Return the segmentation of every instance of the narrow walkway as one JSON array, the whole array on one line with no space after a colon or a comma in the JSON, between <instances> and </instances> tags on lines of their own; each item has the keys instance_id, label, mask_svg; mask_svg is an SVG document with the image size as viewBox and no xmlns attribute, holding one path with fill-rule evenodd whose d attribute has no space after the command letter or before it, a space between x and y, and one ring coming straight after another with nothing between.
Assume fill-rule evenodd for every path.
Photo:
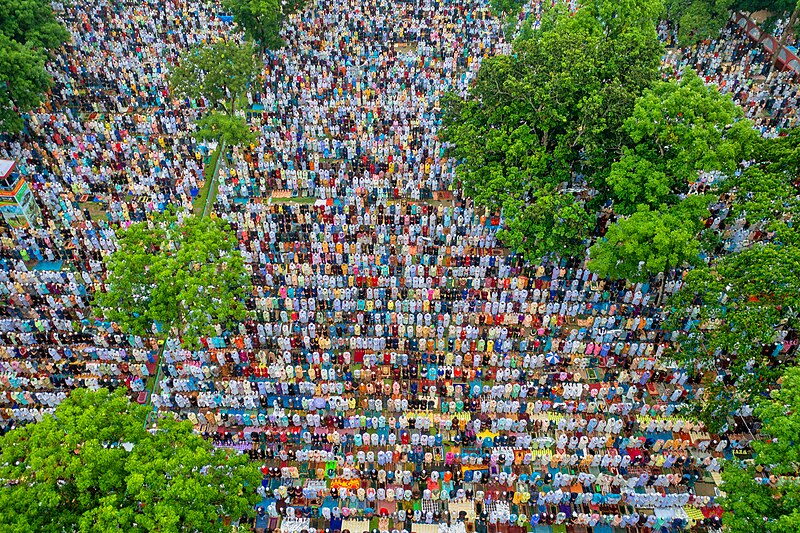
<instances>
[{"instance_id":1,"label":"narrow walkway","mask_svg":"<svg viewBox=\"0 0 800 533\"><path fill-rule=\"evenodd\" d=\"M224 141L220 141L220 145L218 147L219 152L211 179L211 184L203 208L201 216L203 218L209 216L212 211L219 184L218 179L220 168L224 167L227 168L227 166L225 154L226 146Z\"/></svg>"}]
</instances>

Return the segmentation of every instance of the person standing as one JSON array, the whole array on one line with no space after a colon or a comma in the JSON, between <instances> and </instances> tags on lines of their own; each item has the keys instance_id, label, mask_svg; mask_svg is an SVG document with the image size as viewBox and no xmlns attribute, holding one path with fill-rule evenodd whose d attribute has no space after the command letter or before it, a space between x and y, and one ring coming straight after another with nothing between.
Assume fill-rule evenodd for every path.
<instances>
[{"instance_id":1,"label":"person standing","mask_svg":"<svg viewBox=\"0 0 800 533\"><path fill-rule=\"evenodd\" d=\"M268 522L268 518L265 512L264 507L261 506L257 507L257 512L256 516L254 520L254 525L256 533L265 533L267 526Z\"/></svg>"}]
</instances>

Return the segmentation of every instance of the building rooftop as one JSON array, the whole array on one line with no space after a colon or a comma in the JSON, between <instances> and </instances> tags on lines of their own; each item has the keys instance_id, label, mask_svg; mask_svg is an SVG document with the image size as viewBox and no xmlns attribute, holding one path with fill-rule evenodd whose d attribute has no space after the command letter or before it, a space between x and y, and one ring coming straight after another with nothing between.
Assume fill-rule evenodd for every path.
<instances>
[{"instance_id":1,"label":"building rooftop","mask_svg":"<svg viewBox=\"0 0 800 533\"><path fill-rule=\"evenodd\" d=\"M15 162L11 160L0 159L0 179L6 178L10 175L13 170L15 166Z\"/></svg>"}]
</instances>

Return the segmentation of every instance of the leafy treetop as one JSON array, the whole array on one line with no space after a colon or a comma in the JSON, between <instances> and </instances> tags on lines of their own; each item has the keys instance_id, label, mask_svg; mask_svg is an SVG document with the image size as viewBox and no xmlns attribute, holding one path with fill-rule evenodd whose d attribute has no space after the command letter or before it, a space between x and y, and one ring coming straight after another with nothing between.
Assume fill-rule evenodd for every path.
<instances>
[{"instance_id":1,"label":"leafy treetop","mask_svg":"<svg viewBox=\"0 0 800 533\"><path fill-rule=\"evenodd\" d=\"M41 104L41 95L50 89L52 81L45 69L45 63L49 51L58 47L69 39L69 34L55 17L50 2L43 0L0 0L0 82L0 131L15 132L22 129L23 121L21 114L36 108Z\"/></svg>"},{"instance_id":2,"label":"leafy treetop","mask_svg":"<svg viewBox=\"0 0 800 533\"><path fill-rule=\"evenodd\" d=\"M798 468L800 464L800 449L797 439L800 434L800 367L794 367L787 370L781 381L781 387L773 393L771 398L760 403L757 413L763 424L761 430L763 438L753 441L755 456L753 463L746 466L732 461L727 463L722 475L725 496L721 502L724 509L723 523L731 533L780 533L800 530L800 480Z\"/></svg>"},{"instance_id":3,"label":"leafy treetop","mask_svg":"<svg viewBox=\"0 0 800 533\"><path fill-rule=\"evenodd\" d=\"M244 32L246 37L253 40L261 51L280 49L286 45L280 34L285 18L303 8L306 0L225 0L224 7L233 15L234 19Z\"/></svg>"},{"instance_id":4,"label":"leafy treetop","mask_svg":"<svg viewBox=\"0 0 800 533\"><path fill-rule=\"evenodd\" d=\"M150 531L173 532L187 531L210 532L230 531L220 519L251 514L258 497L254 490L261 477L255 465L251 465L248 456L214 449L210 443L192 431L190 423L167 420L153 434L143 430L143 423L147 408L130 402L122 388L111 393L104 388L94 392L77 388L56 409L54 416L46 415L42 421L12 430L0 439L0 506L0 529L12 533L35 531L66 531L97 532L126 531L142 533Z\"/></svg>"},{"instance_id":5,"label":"leafy treetop","mask_svg":"<svg viewBox=\"0 0 800 533\"><path fill-rule=\"evenodd\" d=\"M195 138L206 141L216 141L223 140L228 147L249 145L253 143L257 140L257 136L251 129L245 118L237 115L232 116L218 112L213 112L206 115L197 122L198 128L195 134Z\"/></svg>"},{"instance_id":6,"label":"leafy treetop","mask_svg":"<svg viewBox=\"0 0 800 533\"><path fill-rule=\"evenodd\" d=\"M661 50L655 30L655 22L662 9L658 0L635 1L585 0L573 14L561 2L543 14L540 28L528 32L514 43L512 55L491 57L484 61L467 98L451 96L448 100L442 135L460 164L457 173L465 191L480 203L495 209L506 208L511 223L503 238L514 243L531 258L537 259L548 253L565 254L575 250L585 237L585 228L594 226L586 212L587 197L563 191L565 185L573 181L576 171L595 177L620 153L625 139L623 128L625 118L631 114L637 97L658 78ZM536 212L523 206L569 206L568 223L561 236L549 241L540 237L554 230L561 217L555 212L542 214L538 221L525 218ZM555 202L546 198L556 191L565 197Z\"/></svg>"},{"instance_id":7,"label":"leafy treetop","mask_svg":"<svg viewBox=\"0 0 800 533\"><path fill-rule=\"evenodd\" d=\"M796 186L800 135L795 131L784 137L759 140L752 164L742 172L727 177L719 187L728 198L731 217L745 216L748 222L761 228L763 239L736 253L715 255L708 265L687 273L682 290L673 297L670 328L688 329L688 333L677 345L676 360L696 376L713 369L721 376L708 387L708 397L716 400L698 405L700 417L712 428L721 428L730 413L747 404L751 404L771 387L787 365L795 363L793 352L784 350L777 332L783 330L796 335L797 312L800 307L800 233L797 228L798 191Z\"/></svg>"},{"instance_id":8,"label":"leafy treetop","mask_svg":"<svg viewBox=\"0 0 800 533\"><path fill-rule=\"evenodd\" d=\"M708 213L709 198L704 196L691 196L675 206L657 211L645 207L611 225L604 237L596 242L590 249L589 268L600 275L614 279L628 279L632 281L646 281L650 276L689 264L700 265L700 243L697 236Z\"/></svg>"},{"instance_id":9,"label":"leafy treetop","mask_svg":"<svg viewBox=\"0 0 800 533\"><path fill-rule=\"evenodd\" d=\"M630 141L623 151L620 160L612 164L608 182L613 194L615 211L620 214L631 214L641 205L653 209L676 203L696 180L699 172L719 172L729 176L734 175L742 162L751 158L759 138L750 121L743 118L743 110L734 104L729 95L722 95L715 86L707 86L692 69L686 69L681 79L657 83L637 100L632 115L625 121L624 129Z\"/></svg>"},{"instance_id":10,"label":"leafy treetop","mask_svg":"<svg viewBox=\"0 0 800 533\"><path fill-rule=\"evenodd\" d=\"M247 43L238 43L230 39L229 41L218 41L209 45L193 47L184 54L178 67L174 68L169 77L170 88L175 95L190 98L204 98L211 109L221 109L230 116L234 115L237 101L245 92L260 71L260 67L251 45Z\"/></svg>"},{"instance_id":11,"label":"leafy treetop","mask_svg":"<svg viewBox=\"0 0 800 533\"><path fill-rule=\"evenodd\" d=\"M152 330L154 324L176 327L187 345L196 346L200 336L213 334L215 324L224 324L244 318L246 312L243 301L249 286L249 278L239 251L236 237L225 221L188 215L180 220L168 212L145 222L133 224L119 235L118 250L107 258L108 277L105 284L106 290L95 295L95 305L107 318L118 323L123 330L139 334L146 334Z\"/></svg>"},{"instance_id":12,"label":"leafy treetop","mask_svg":"<svg viewBox=\"0 0 800 533\"><path fill-rule=\"evenodd\" d=\"M717 37L729 19L729 10L734 2L730 0L666 0L665 4L668 18L676 26L679 46L690 46L704 39Z\"/></svg>"}]
</instances>

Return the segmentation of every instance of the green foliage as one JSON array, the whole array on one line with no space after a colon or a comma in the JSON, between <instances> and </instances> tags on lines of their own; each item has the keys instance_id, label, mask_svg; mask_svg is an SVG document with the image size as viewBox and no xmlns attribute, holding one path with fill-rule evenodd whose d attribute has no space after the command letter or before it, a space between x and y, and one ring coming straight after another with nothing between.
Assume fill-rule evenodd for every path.
<instances>
[{"instance_id":1,"label":"green foliage","mask_svg":"<svg viewBox=\"0 0 800 533\"><path fill-rule=\"evenodd\" d=\"M596 242L590 249L589 268L600 275L616 279L628 279L634 281L646 281L649 276L687 265L695 265L699 263L700 242L696 238L703 225L703 219L708 216L707 206L710 200L703 196L691 196L679 204L659 211L651 211L645 207L626 218L621 219L610 227L604 237Z\"/></svg>"},{"instance_id":2,"label":"green foliage","mask_svg":"<svg viewBox=\"0 0 800 533\"><path fill-rule=\"evenodd\" d=\"M719 373L719 379L707 385L705 398L694 406L698 416L713 432L723 428L731 414L745 404L750 404L766 392L779 377L787 364L793 364L793 357L772 357L776 331L796 328L800 286L800 232L791 224L797 213L798 191L793 183L800 169L800 134L792 132L787 136L774 139L759 140L755 145L752 164L742 172L729 175L721 184L719 192L725 194L731 206L729 217L745 216L749 223L763 223L768 230L765 241L756 243L742 252L719 257L708 266L688 273L683 288L672 300L673 313L668 328L679 329L689 321L689 331L677 344L676 361L697 377L713 370Z\"/></svg>"},{"instance_id":3,"label":"green foliage","mask_svg":"<svg viewBox=\"0 0 800 533\"><path fill-rule=\"evenodd\" d=\"M553 187L545 187L537 191L535 199L528 203L510 201L506 203L504 213L510 219L507 229L501 231L499 235L507 245L513 248L525 250L526 257L532 260L537 260L546 255L554 253L560 257L582 257L585 250L585 236L589 234L595 225L595 217L586 211L585 205L572 194L560 192Z\"/></svg>"},{"instance_id":4,"label":"green foliage","mask_svg":"<svg viewBox=\"0 0 800 533\"><path fill-rule=\"evenodd\" d=\"M737 217L743 214L749 224L765 220L775 220L789 209L797 209L797 192L791 183L789 177L783 173L772 173L759 166L750 166L739 175L728 178L723 185L728 190L738 195L737 202L733 205L729 216Z\"/></svg>"},{"instance_id":5,"label":"green foliage","mask_svg":"<svg viewBox=\"0 0 800 533\"><path fill-rule=\"evenodd\" d=\"M796 9L797 1L795 0L734 0L733 5L733 9L751 13L763 10L768 10L774 13L782 14Z\"/></svg>"},{"instance_id":6,"label":"green foliage","mask_svg":"<svg viewBox=\"0 0 800 533\"><path fill-rule=\"evenodd\" d=\"M227 114L232 116L235 112L235 106L238 99L244 93L260 71L260 67L251 45L237 43L233 41L220 41L204 46L199 45L188 50L182 58L179 66L173 69L169 77L169 85L175 96L207 99L210 109L221 109Z\"/></svg>"},{"instance_id":7,"label":"green foliage","mask_svg":"<svg viewBox=\"0 0 800 533\"><path fill-rule=\"evenodd\" d=\"M788 369L782 379L781 387L773 393L771 399L762 402L756 412L764 423L762 430L763 437L753 442L755 454L753 464L745 465L729 462L722 473L723 483L722 488L726 494L721 503L726 511L723 517L723 523L731 533L779 533L800 531L800 480L797 476L800 463L800 447L797 440L800 433L800 367Z\"/></svg>"},{"instance_id":8,"label":"green foliage","mask_svg":"<svg viewBox=\"0 0 800 533\"><path fill-rule=\"evenodd\" d=\"M784 136L766 140L765 139L755 155L755 162L760 165L764 166L765 170L769 172L782 172L788 175L793 182L800 174L800 129L795 128L791 130Z\"/></svg>"},{"instance_id":9,"label":"green foliage","mask_svg":"<svg viewBox=\"0 0 800 533\"><path fill-rule=\"evenodd\" d=\"M726 496L721 502L726 511L723 517L723 522L731 533L777 533L785 531L796 531L797 527L790 530L775 529L763 518L777 514L776 504L772 497L772 489L756 481L757 477L761 479L762 475L752 465L744 466L728 461L722 474L723 482L722 486L726 492Z\"/></svg>"},{"instance_id":10,"label":"green foliage","mask_svg":"<svg viewBox=\"0 0 800 533\"><path fill-rule=\"evenodd\" d=\"M261 51L281 49L286 44L280 36L281 29L286 16L301 10L305 4L305 0L252 0L225 0L224 7L233 15L234 19L244 32L246 37L256 42Z\"/></svg>"},{"instance_id":11,"label":"green foliage","mask_svg":"<svg viewBox=\"0 0 800 533\"><path fill-rule=\"evenodd\" d=\"M516 243L530 257L543 253L563 253L562 239L554 239L552 250L544 240L528 238L539 229L521 233L521 229L541 226L542 222L524 220L533 210L519 208L520 204L549 203L542 199L572 180L574 172L606 168L621 150L624 141L623 122L632 112L636 98L658 78L661 50L655 31L655 22L662 9L658 0L614 2L610 0L583 3L573 15L561 4L545 12L540 28L515 41L512 55L492 57L483 62L475 83L466 99L451 97L447 100L442 137L451 145L453 155L459 160L458 175L466 193L475 197L477 202L494 207L505 207L524 219L511 221L505 242ZM582 241L586 235L570 236L569 242ZM559 218L553 213L545 216L553 220Z\"/></svg>"},{"instance_id":12,"label":"green foliage","mask_svg":"<svg viewBox=\"0 0 800 533\"><path fill-rule=\"evenodd\" d=\"M218 161L222 154L223 145L219 144L209 157L207 162L205 162L203 171L204 175L204 183L197 196L193 201L193 213L197 216L202 216L206 208L214 179L214 174Z\"/></svg>"},{"instance_id":13,"label":"green foliage","mask_svg":"<svg viewBox=\"0 0 800 533\"><path fill-rule=\"evenodd\" d=\"M624 128L631 141L620 160L612 165L608 183L615 195L615 210L621 214L631 214L641 205L654 209L675 203L694 181L700 171L717 171L732 176L742 161L751 157L759 138L749 121L744 119L741 109L732 102L730 96L721 94L715 86L706 86L693 70L687 68L680 81L659 82L645 92L637 101L632 115L625 122Z\"/></svg>"},{"instance_id":14,"label":"green foliage","mask_svg":"<svg viewBox=\"0 0 800 533\"><path fill-rule=\"evenodd\" d=\"M742 162L753 155L760 141L756 132L728 96L720 94L716 87L708 86L692 71L687 68L680 81L658 82L637 100L632 115L625 121L624 130L629 140L619 160L613 163L606 181L616 214L626 216L610 227L605 237L592 246L590 267L600 274L618 278L640 279L672 268L698 264L702 242L713 243L714 239L700 236L710 198L691 194L691 187L700 172L718 172L738 180L737 172Z\"/></svg>"},{"instance_id":15,"label":"green foliage","mask_svg":"<svg viewBox=\"0 0 800 533\"><path fill-rule=\"evenodd\" d=\"M678 27L678 45L683 46L690 46L705 39L716 38L729 19L731 7L735 0L666 0L667 16Z\"/></svg>"},{"instance_id":16,"label":"green foliage","mask_svg":"<svg viewBox=\"0 0 800 533\"><path fill-rule=\"evenodd\" d=\"M796 324L800 302L800 248L795 244L758 243L743 251L723 257L709 267L688 272L683 289L672 299L673 314L670 325L676 326L691 320L694 326L679 343L675 359L691 373L697 375L714 370L720 373L720 379L709 386L706 400L697 406L698 416L713 430L720 429L732 411L744 404L751 403L768 389L782 373L786 358L772 356L772 347L777 331ZM796 235L796 230L785 229Z\"/></svg>"},{"instance_id":17,"label":"green foliage","mask_svg":"<svg viewBox=\"0 0 800 533\"><path fill-rule=\"evenodd\" d=\"M228 146L241 146L253 143L257 140L257 135L251 131L250 127L247 122L243 117L237 115L233 116L217 112L213 112L206 115L197 122L198 129L194 136L196 139L206 141L215 141L224 140Z\"/></svg>"},{"instance_id":18,"label":"green foliage","mask_svg":"<svg viewBox=\"0 0 800 533\"><path fill-rule=\"evenodd\" d=\"M762 439L753 444L757 457L758 462L763 465L769 465L769 470L776 475L790 475L797 474L800 463L800 447L797 439L800 434L800 367L795 367L787 370L780 380L780 387L772 393L770 399L762 401L756 410L757 414L764 424L762 428L763 434L772 438ZM797 509L800 502L796 502L793 508Z\"/></svg>"},{"instance_id":19,"label":"green foliage","mask_svg":"<svg viewBox=\"0 0 800 533\"><path fill-rule=\"evenodd\" d=\"M63 26L55 17L50 3L44 0L0 0L0 13L4 13L0 20L0 33L17 43L30 46L34 50L51 50L59 47L69 39L69 34Z\"/></svg>"},{"instance_id":20,"label":"green foliage","mask_svg":"<svg viewBox=\"0 0 800 533\"><path fill-rule=\"evenodd\" d=\"M256 467L250 465L247 456L218 450L191 429L191 424L166 421L153 435L142 429L147 407L131 403L122 388L110 394L105 388L94 392L77 388L56 410L55 416L45 416L42 421L13 430L0 439L0 507L0 530L12 533L36 531L76 531L87 532L126 531L143 533L148 531L177 532L181 531L220 532L230 530L220 523L220 517L248 515L258 497L253 489L261 477Z\"/></svg>"},{"instance_id":21,"label":"green foliage","mask_svg":"<svg viewBox=\"0 0 800 533\"><path fill-rule=\"evenodd\" d=\"M118 323L123 330L142 335L148 334L155 323L179 328L184 344L196 347L200 336L213 334L215 324L225 324L244 318L246 312L243 302L249 286L249 277L237 247L238 240L225 221L187 215L181 222L168 212L145 222L133 224L119 235L119 249L105 260L108 273L105 292L96 294L95 307L108 319Z\"/></svg>"},{"instance_id":22,"label":"green foliage","mask_svg":"<svg viewBox=\"0 0 800 533\"><path fill-rule=\"evenodd\" d=\"M490 5L493 13L499 14L504 13L509 14L514 13L518 13L527 2L524 0L491 0Z\"/></svg>"},{"instance_id":23,"label":"green foliage","mask_svg":"<svg viewBox=\"0 0 800 533\"><path fill-rule=\"evenodd\" d=\"M776 15L782 15L797 9L797 0L666 0L667 16L678 28L678 44L685 47L693 45L703 40L716 38L729 19L731 11L740 11L751 13L763 10L767 10Z\"/></svg>"},{"instance_id":24,"label":"green foliage","mask_svg":"<svg viewBox=\"0 0 800 533\"><path fill-rule=\"evenodd\" d=\"M45 69L45 64L49 50L56 48L69 39L69 34L56 19L50 3L43 0L0 0L0 82L0 131L15 132L22 129L23 121L20 115L39 106L42 94L48 91L51 85L51 80Z\"/></svg>"},{"instance_id":25,"label":"green foliage","mask_svg":"<svg viewBox=\"0 0 800 533\"><path fill-rule=\"evenodd\" d=\"M677 198L673 190L675 185L672 179L666 175L663 163L655 157L653 161L636 153L637 149L627 150L620 159L612 165L607 183L615 194L615 210L619 213L625 215L632 214L638 208L656 208L660 205L673 203Z\"/></svg>"},{"instance_id":26,"label":"green foliage","mask_svg":"<svg viewBox=\"0 0 800 533\"><path fill-rule=\"evenodd\" d=\"M29 46L20 44L0 33L0 131L14 132L22 130L23 120L19 113L36 108L41 102L41 95L51 87L51 80L44 67L45 63L44 55L35 51Z\"/></svg>"},{"instance_id":27,"label":"green foliage","mask_svg":"<svg viewBox=\"0 0 800 533\"><path fill-rule=\"evenodd\" d=\"M283 19L280 0L225 0L224 7L233 15L234 19L244 32L246 37L256 42L261 50L274 50L282 48L286 44L279 36Z\"/></svg>"}]
</instances>

